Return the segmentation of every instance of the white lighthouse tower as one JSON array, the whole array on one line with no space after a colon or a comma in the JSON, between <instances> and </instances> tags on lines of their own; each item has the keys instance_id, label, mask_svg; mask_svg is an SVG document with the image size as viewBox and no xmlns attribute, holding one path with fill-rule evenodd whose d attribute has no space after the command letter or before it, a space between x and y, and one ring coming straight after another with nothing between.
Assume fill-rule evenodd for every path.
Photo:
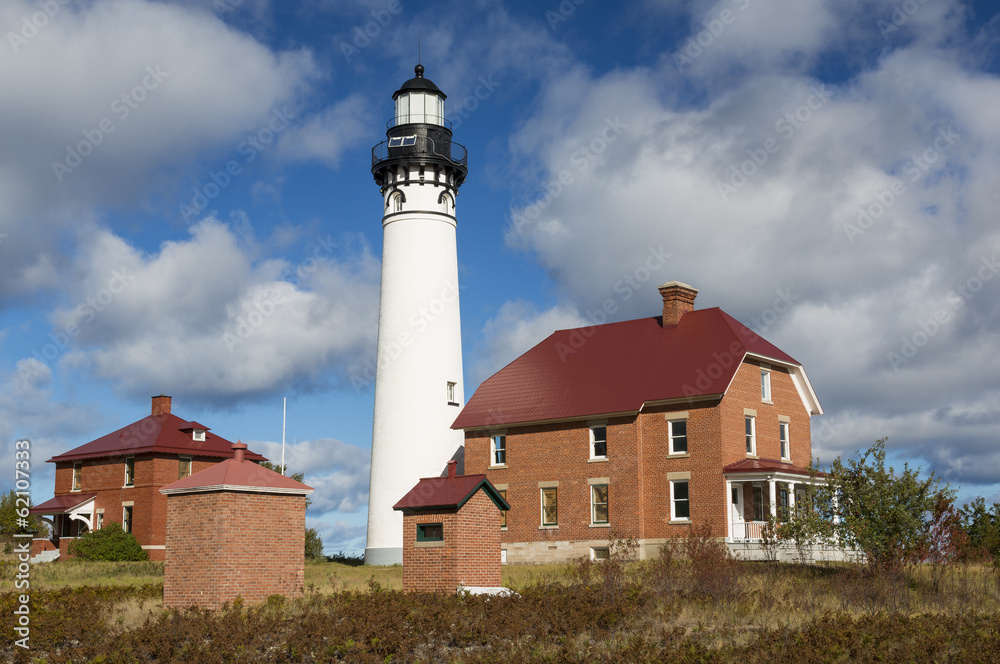
<instances>
[{"instance_id":1,"label":"white lighthouse tower","mask_svg":"<svg viewBox=\"0 0 1000 664\"><path fill-rule=\"evenodd\" d=\"M452 141L451 125L444 117L445 94L423 75L424 66L417 64L414 76L394 92L395 116L388 122L387 139L372 149L372 173L383 195L383 245L370 489L365 563L382 565L402 563L402 515L391 508L422 477L443 475L451 458L463 459L463 432L450 430L464 400L457 261L455 199L467 173L467 149Z\"/></svg>"}]
</instances>

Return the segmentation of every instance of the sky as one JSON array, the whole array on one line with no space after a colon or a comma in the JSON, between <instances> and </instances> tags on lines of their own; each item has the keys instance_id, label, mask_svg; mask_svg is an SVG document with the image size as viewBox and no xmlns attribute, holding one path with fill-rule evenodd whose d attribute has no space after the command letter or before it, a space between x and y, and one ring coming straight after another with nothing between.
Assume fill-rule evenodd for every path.
<instances>
[{"instance_id":1,"label":"sky","mask_svg":"<svg viewBox=\"0 0 1000 664\"><path fill-rule=\"evenodd\" d=\"M556 329L659 315L659 284L678 279L699 289L696 308L720 307L804 364L826 414L813 418L813 454L823 463L852 455L887 435L891 460L933 471L968 498L1000 499L1000 58L1000 16L993 2L838 0L641 0L613 6L593 0L423 2L310 0L5 0L0 7L0 364L0 437L13 470L15 440L31 440L33 499L52 497L53 467L44 460L146 416L153 394L173 395L173 412L277 460L280 456L283 398L287 397L287 464L316 489L307 517L330 553L364 551L381 247L381 198L370 172L371 147L383 140L394 92L412 74L419 55L428 77L444 91L455 140L469 149L469 174L457 202L465 393Z\"/></svg>"}]
</instances>

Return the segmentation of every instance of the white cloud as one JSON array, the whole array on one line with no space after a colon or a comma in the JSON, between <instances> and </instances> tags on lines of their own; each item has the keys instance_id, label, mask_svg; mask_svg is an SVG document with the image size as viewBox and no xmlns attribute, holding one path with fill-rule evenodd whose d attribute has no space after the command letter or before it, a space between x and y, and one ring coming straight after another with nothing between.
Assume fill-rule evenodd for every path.
<instances>
[{"instance_id":1,"label":"white cloud","mask_svg":"<svg viewBox=\"0 0 1000 664\"><path fill-rule=\"evenodd\" d=\"M227 403L235 396L255 396L292 383L303 390L337 379L337 369L372 351L377 323L378 264L362 239L319 237L308 245L306 260L296 266L280 260L252 261L259 247L242 245L228 226L209 218L192 227L190 240L165 242L157 255L144 256L120 238L106 231L97 232L82 252L77 265L78 276L70 291L77 305L59 310L52 316L57 330L72 332L73 348L65 357L65 363L88 368L98 377L112 381L121 392L130 396L165 391L213 403Z\"/></svg>"},{"instance_id":2,"label":"white cloud","mask_svg":"<svg viewBox=\"0 0 1000 664\"><path fill-rule=\"evenodd\" d=\"M247 133L261 129L272 110L294 106L319 73L307 51L274 52L202 10L143 0L100 0L89 3L58 3L59 11L35 31L22 26L40 11L38 4L24 0L11 0L0 5L0 24L17 27L31 37L0 49L0 87L19 92L0 97L0 113L5 119L0 131L0 232L9 235L0 247L0 261L6 266L0 277L0 297L56 286L59 272L65 265L64 244L74 245L80 228L93 222L92 207L143 202L161 183L162 172L185 167L198 156L236 149Z\"/></svg>"},{"instance_id":3,"label":"white cloud","mask_svg":"<svg viewBox=\"0 0 1000 664\"><path fill-rule=\"evenodd\" d=\"M371 119L372 115L368 102L362 96L354 94L316 115L310 117L299 125L282 135L278 146L280 157L289 160L317 160L334 167L338 164L343 151L368 141L369 134L373 135Z\"/></svg>"}]
</instances>

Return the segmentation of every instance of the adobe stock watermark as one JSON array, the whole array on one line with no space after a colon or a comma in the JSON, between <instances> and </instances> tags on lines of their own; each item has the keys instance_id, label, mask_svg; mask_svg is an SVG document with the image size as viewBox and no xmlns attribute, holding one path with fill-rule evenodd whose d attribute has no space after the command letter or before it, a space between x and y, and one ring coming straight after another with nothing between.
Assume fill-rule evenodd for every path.
<instances>
[{"instance_id":1,"label":"adobe stock watermark","mask_svg":"<svg viewBox=\"0 0 1000 664\"><path fill-rule=\"evenodd\" d=\"M811 93L804 102L793 111L786 113L775 122L775 133L781 137L781 141L773 135L764 140L759 147L749 148L745 151L749 158L738 164L731 164L728 181L717 180L716 187L721 199L725 202L742 187L768 162L771 156L779 152L783 144L791 140L801 128L813 118L815 113L824 107L829 101L831 94L824 84L810 86Z\"/></svg>"},{"instance_id":2,"label":"adobe stock watermark","mask_svg":"<svg viewBox=\"0 0 1000 664\"><path fill-rule=\"evenodd\" d=\"M618 115L614 119L606 118L604 127L591 141L576 148L570 155L570 164L575 167L578 174L586 173L600 157L621 135L629 125L621 121ZM577 177L571 169L564 168L544 185L544 192L541 197L521 210L512 214L512 219L515 231L520 233L524 226L538 220L544 210L563 194L566 188L574 184Z\"/></svg>"},{"instance_id":3,"label":"adobe stock watermark","mask_svg":"<svg viewBox=\"0 0 1000 664\"><path fill-rule=\"evenodd\" d=\"M776 296L773 301L770 307L766 308L758 316L751 316L750 321L750 328L756 335L760 336L780 319L785 314L791 311L795 304L800 298L794 294L789 287L775 289Z\"/></svg>"},{"instance_id":4,"label":"adobe stock watermark","mask_svg":"<svg viewBox=\"0 0 1000 664\"><path fill-rule=\"evenodd\" d=\"M587 0L562 0L554 10L546 10L545 16L551 30L555 31L560 24L568 20L574 14L578 7L584 4Z\"/></svg>"},{"instance_id":5,"label":"adobe stock watermark","mask_svg":"<svg viewBox=\"0 0 1000 664\"><path fill-rule=\"evenodd\" d=\"M879 19L876 24L880 31L885 41L889 41L889 36L894 33L899 31L903 26L907 25L912 17L926 4L927 0L904 0L902 3L895 5L888 21L884 19Z\"/></svg>"},{"instance_id":6,"label":"adobe stock watermark","mask_svg":"<svg viewBox=\"0 0 1000 664\"><path fill-rule=\"evenodd\" d=\"M251 337L277 310L279 306L287 301L284 292L278 288L270 288L255 295L251 306L245 316L235 316L233 329L224 331L222 337L230 353L234 353L236 349ZM291 284L296 288L309 280L315 272L333 256L333 250L341 245L331 235L316 238L316 245L313 254L300 263L294 270L286 267L281 273L282 281Z\"/></svg>"},{"instance_id":7,"label":"adobe stock watermark","mask_svg":"<svg viewBox=\"0 0 1000 664\"><path fill-rule=\"evenodd\" d=\"M222 16L231 12L242 6L245 0L214 0L212 4L213 10L217 15Z\"/></svg>"},{"instance_id":8,"label":"adobe stock watermark","mask_svg":"<svg viewBox=\"0 0 1000 664\"><path fill-rule=\"evenodd\" d=\"M369 12L373 19L356 26L351 31L352 39L351 43L340 41L339 48L347 63L372 44L404 9L400 0L389 0L383 9L373 9Z\"/></svg>"},{"instance_id":9,"label":"adobe stock watermark","mask_svg":"<svg viewBox=\"0 0 1000 664\"><path fill-rule=\"evenodd\" d=\"M68 5L73 0L36 0L35 4L39 7L40 11L27 15L22 16L20 28L17 32L11 31L7 33L8 40L15 55L19 55L21 49L55 18L64 6Z\"/></svg>"},{"instance_id":10,"label":"adobe stock watermark","mask_svg":"<svg viewBox=\"0 0 1000 664\"><path fill-rule=\"evenodd\" d=\"M49 342L32 350L32 356L38 363L20 363L18 369L21 379L26 383L41 371L40 366L48 366L47 363L55 360L67 349L71 342L85 327L91 323L114 302L116 298L128 288L136 278L124 268L113 270L106 286L93 295L89 296L74 309L73 322L66 323L61 330L48 333Z\"/></svg>"},{"instance_id":11,"label":"adobe stock watermark","mask_svg":"<svg viewBox=\"0 0 1000 664\"><path fill-rule=\"evenodd\" d=\"M272 109L269 119L258 131L245 137L236 147L237 153L242 156L242 160L231 159L220 171L210 171L208 180L194 188L190 203L181 203L178 208L184 221L189 221L207 208L211 201L218 197L231 183L234 178L243 172L243 168L274 143L278 135L290 126L295 116L284 107L280 110Z\"/></svg>"},{"instance_id":12,"label":"adobe stock watermark","mask_svg":"<svg viewBox=\"0 0 1000 664\"><path fill-rule=\"evenodd\" d=\"M573 330L568 337L566 343L560 342L556 344L555 349L561 362L565 363L567 357L579 351L595 333L594 326L606 323L610 316L619 311L619 301L628 302L640 288L649 281L656 272L666 265L667 260L673 255L665 251L664 246L655 247L651 246L647 248L647 257L631 273L625 274L614 285L612 290L621 297L604 299L600 308L583 312L591 325Z\"/></svg>"},{"instance_id":13,"label":"adobe stock watermark","mask_svg":"<svg viewBox=\"0 0 1000 664\"><path fill-rule=\"evenodd\" d=\"M678 70L683 73L685 67L693 64L706 50L712 46L725 31L727 26L732 25L736 20L739 14L728 8L724 8L716 15L702 21L703 29L688 39L686 43L676 52L672 56L673 61ZM740 12L744 11L751 5L751 0L730 0Z\"/></svg>"},{"instance_id":14,"label":"adobe stock watermark","mask_svg":"<svg viewBox=\"0 0 1000 664\"><path fill-rule=\"evenodd\" d=\"M17 545L13 551L17 556L17 567L12 575L15 580L14 588L23 592L17 596L13 613L15 624L12 630L21 638L14 641L15 646L30 650L30 613L31 541L35 535L29 530L31 476L30 472L31 454L31 444L29 440L22 439L15 442L15 461L14 470L15 490L16 532L11 533Z\"/></svg>"},{"instance_id":15,"label":"adobe stock watermark","mask_svg":"<svg viewBox=\"0 0 1000 664\"><path fill-rule=\"evenodd\" d=\"M848 240L852 244L874 226L877 222L907 191L906 183L901 178L895 178L887 188L876 191L872 200L856 208L856 223L845 223L843 229ZM928 147L910 157L903 165L902 171L913 184L923 177L943 153L962 137L950 126L946 129L938 129L938 135Z\"/></svg>"},{"instance_id":16,"label":"adobe stock watermark","mask_svg":"<svg viewBox=\"0 0 1000 664\"><path fill-rule=\"evenodd\" d=\"M1000 264L995 254L991 257L982 257L976 272L964 282L957 285L945 297L948 306L938 308L930 319L920 321L916 330L910 334L902 336L898 352L890 351L886 357L893 372L898 374L902 368L918 355L919 351L924 347L941 331L942 327L953 321L959 311L983 289L984 285L992 280L1000 271Z\"/></svg>"},{"instance_id":17,"label":"adobe stock watermark","mask_svg":"<svg viewBox=\"0 0 1000 664\"><path fill-rule=\"evenodd\" d=\"M94 129L82 129L83 139L74 145L66 144L66 157L61 161L53 161L51 167L58 182L62 183L65 177L71 173L104 142L105 138L116 130L117 126L111 117L103 117ZM157 89L170 74L161 70L159 64L155 66L150 65L145 68L146 73L138 84L112 101L109 106L110 112L120 121L125 121L148 97L150 92Z\"/></svg>"},{"instance_id":18,"label":"adobe stock watermark","mask_svg":"<svg viewBox=\"0 0 1000 664\"><path fill-rule=\"evenodd\" d=\"M414 342L419 336L427 332L432 324L445 313L449 306L458 301L459 295L458 282L446 281L439 294L426 303L413 310L407 320L408 328L401 331L393 339L389 339L383 347L381 338L379 351L376 363L367 358L361 367L352 368L350 372L350 381L358 395L375 381L378 369L383 369L395 362Z\"/></svg>"},{"instance_id":19,"label":"adobe stock watermark","mask_svg":"<svg viewBox=\"0 0 1000 664\"><path fill-rule=\"evenodd\" d=\"M453 131L458 129L464 120L473 114L480 107L480 103L490 98L495 91L502 83L495 80L493 73L485 77L478 76L478 84L473 93L458 102L457 107L447 113L447 119L451 122Z\"/></svg>"}]
</instances>

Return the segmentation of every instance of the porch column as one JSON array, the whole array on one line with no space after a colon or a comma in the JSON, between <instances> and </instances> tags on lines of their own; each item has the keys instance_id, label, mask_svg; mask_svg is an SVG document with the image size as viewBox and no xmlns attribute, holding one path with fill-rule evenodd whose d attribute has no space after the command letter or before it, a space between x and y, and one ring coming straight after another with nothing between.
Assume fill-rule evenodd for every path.
<instances>
[{"instance_id":1,"label":"porch column","mask_svg":"<svg viewBox=\"0 0 1000 664\"><path fill-rule=\"evenodd\" d=\"M726 496L725 500L727 519L727 531L729 540L732 540L733 536L733 519L732 496L732 482L727 478L725 483L726 487Z\"/></svg>"},{"instance_id":2,"label":"porch column","mask_svg":"<svg viewBox=\"0 0 1000 664\"><path fill-rule=\"evenodd\" d=\"M771 518L777 519L776 496L776 482L773 478L769 478L768 480L770 511Z\"/></svg>"},{"instance_id":3,"label":"porch column","mask_svg":"<svg viewBox=\"0 0 1000 664\"><path fill-rule=\"evenodd\" d=\"M789 510L790 514L793 514L795 510L795 490L796 482L788 482L789 500Z\"/></svg>"}]
</instances>

